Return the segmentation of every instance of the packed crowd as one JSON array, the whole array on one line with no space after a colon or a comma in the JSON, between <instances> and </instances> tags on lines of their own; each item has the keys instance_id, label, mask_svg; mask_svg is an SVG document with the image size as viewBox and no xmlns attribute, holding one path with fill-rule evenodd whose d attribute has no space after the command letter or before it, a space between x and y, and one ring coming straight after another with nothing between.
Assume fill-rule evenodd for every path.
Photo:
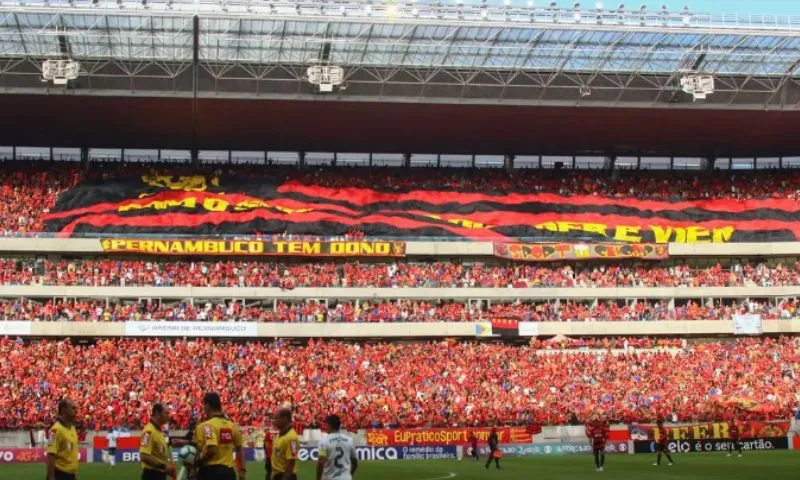
<instances>
[{"instance_id":1,"label":"packed crowd","mask_svg":"<svg viewBox=\"0 0 800 480\"><path fill-rule=\"evenodd\" d=\"M349 168L328 168L290 169L272 166L267 167L203 165L197 167L149 164L92 163L87 170L72 162L64 163L15 161L0 163L0 234L19 235L44 231L42 218L54 205L58 194L86 178L111 178L148 173L156 169L160 172L176 175L197 174L228 174L252 178L263 178L268 175L287 181L294 181L334 188L353 187L373 188L381 190L431 190L452 189L493 193L522 192L554 193L566 196L593 195L614 198L633 198L659 200L684 200L718 198L741 200L756 198L800 198L800 175L792 172L757 171L744 174L684 175L649 172L619 172L613 177L607 172L572 171L568 174L538 170L516 170L511 175L500 169L444 169L432 174L429 169L360 169L357 176Z\"/></svg>"},{"instance_id":2,"label":"packed crowd","mask_svg":"<svg viewBox=\"0 0 800 480\"><path fill-rule=\"evenodd\" d=\"M692 300L670 306L666 301L647 300L630 303L619 301L605 301L596 303L571 301L520 302L502 303L439 301L434 302L406 300L378 301L341 301L328 303L315 300L293 303L278 301L249 304L245 301L169 302L150 301L60 300L35 301L28 299L0 300L0 320L15 321L64 321L87 322L148 321L233 321L256 322L325 323L354 322L361 323L412 322L457 322L509 320L539 322L574 321L578 322L603 321L725 320L731 320L734 314L756 314L767 320L794 318L799 303L795 300L785 300L777 304L773 301L738 300L723 304L704 305Z\"/></svg>"},{"instance_id":3,"label":"packed crowd","mask_svg":"<svg viewBox=\"0 0 800 480\"><path fill-rule=\"evenodd\" d=\"M0 398L0 428L18 428L53 421L57 400L69 396L79 403L79 416L90 430L116 425L141 426L153 402L166 402L172 409L174 421L183 428L197 414L204 391L220 391L227 415L242 425L264 425L278 406L293 405L298 425L321 423L326 414L339 413L346 428L390 426L462 426L476 424L567 424L574 415L583 422L596 412L606 413L612 421L637 422L666 417L682 421L704 421L732 417L787 418L799 405L800 342L797 338L761 339L691 344L679 349L630 349L625 352L574 351L544 352L535 346L514 346L492 343L453 342L355 344L319 341L298 347L283 343L214 343L210 341L102 340L93 345L46 341L28 344L8 339L0 339L0 382L5 393ZM758 414L742 412L723 404L731 396L747 398L759 404Z\"/></svg>"},{"instance_id":4,"label":"packed crowd","mask_svg":"<svg viewBox=\"0 0 800 480\"><path fill-rule=\"evenodd\" d=\"M39 166L34 166L26 162L19 162L26 165L1 165L0 170L0 234L10 235L25 234L45 231L43 217L54 206L57 195L66 189L77 184L81 177L78 170L68 166L46 163L46 168Z\"/></svg>"},{"instance_id":5,"label":"packed crowd","mask_svg":"<svg viewBox=\"0 0 800 480\"><path fill-rule=\"evenodd\" d=\"M461 262L423 262L361 263L356 261L338 264L330 262L288 263L246 260L206 261L91 259L64 259L0 258L0 285L127 286L184 287L271 287L289 289L297 287L458 288L538 288L647 287L772 287L800 285L800 261L771 265L750 263L700 268L684 264L665 266L649 263L627 263L612 265L568 265Z\"/></svg>"}]
</instances>

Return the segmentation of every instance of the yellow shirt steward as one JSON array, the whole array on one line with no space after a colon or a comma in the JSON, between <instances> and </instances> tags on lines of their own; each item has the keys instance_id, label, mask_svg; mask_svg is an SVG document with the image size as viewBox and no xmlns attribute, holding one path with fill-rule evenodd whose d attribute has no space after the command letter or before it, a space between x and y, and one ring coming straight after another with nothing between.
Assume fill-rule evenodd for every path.
<instances>
[{"instance_id":1,"label":"yellow shirt steward","mask_svg":"<svg viewBox=\"0 0 800 480\"><path fill-rule=\"evenodd\" d=\"M224 417L216 416L198 425L194 435L194 440L200 452L204 451L207 447L214 446L218 447L214 456L208 459L204 466L220 465L235 469L236 465L234 457L234 448L243 446L243 438L237 425Z\"/></svg>"},{"instance_id":2,"label":"yellow shirt steward","mask_svg":"<svg viewBox=\"0 0 800 480\"><path fill-rule=\"evenodd\" d=\"M76 430L74 426L66 427L58 420L49 430L47 454L51 454L56 456L55 467L59 471L70 474L77 474L79 462L79 453L78 438Z\"/></svg>"},{"instance_id":3,"label":"yellow shirt steward","mask_svg":"<svg viewBox=\"0 0 800 480\"><path fill-rule=\"evenodd\" d=\"M297 474L298 461L294 465L294 471L287 472L289 460L297 460L299 449L299 438L295 430L292 428L284 434L276 437L273 444L273 450L271 458L271 463L273 474L280 473L284 473Z\"/></svg>"},{"instance_id":4,"label":"yellow shirt steward","mask_svg":"<svg viewBox=\"0 0 800 480\"><path fill-rule=\"evenodd\" d=\"M140 455L148 455L165 464L172 462L167 456L168 450L166 438L161 429L150 421L143 430L139 449ZM163 473L167 470L163 468L156 469L142 462L141 465L142 469L155 470Z\"/></svg>"}]
</instances>

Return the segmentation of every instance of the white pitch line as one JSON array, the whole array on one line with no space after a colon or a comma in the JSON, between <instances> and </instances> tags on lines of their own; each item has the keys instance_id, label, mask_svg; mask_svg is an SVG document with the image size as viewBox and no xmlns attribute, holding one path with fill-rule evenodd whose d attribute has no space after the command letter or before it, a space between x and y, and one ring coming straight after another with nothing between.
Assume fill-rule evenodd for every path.
<instances>
[{"instance_id":1,"label":"white pitch line","mask_svg":"<svg viewBox=\"0 0 800 480\"><path fill-rule=\"evenodd\" d=\"M446 480L451 479L457 476L457 474L452 472L450 472L447 476L431 478L423 479L421 480Z\"/></svg>"}]
</instances>

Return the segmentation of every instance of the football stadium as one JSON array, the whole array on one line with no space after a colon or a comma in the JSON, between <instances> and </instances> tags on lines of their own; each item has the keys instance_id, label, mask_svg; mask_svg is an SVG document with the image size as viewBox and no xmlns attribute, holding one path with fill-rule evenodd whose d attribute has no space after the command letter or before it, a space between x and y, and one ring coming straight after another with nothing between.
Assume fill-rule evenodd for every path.
<instances>
[{"instance_id":1,"label":"football stadium","mask_svg":"<svg viewBox=\"0 0 800 480\"><path fill-rule=\"evenodd\" d=\"M706 13L689 5L529 0L0 0L0 479L95 480L371 480L586 479L796 479L800 452L800 16Z\"/></svg>"}]
</instances>

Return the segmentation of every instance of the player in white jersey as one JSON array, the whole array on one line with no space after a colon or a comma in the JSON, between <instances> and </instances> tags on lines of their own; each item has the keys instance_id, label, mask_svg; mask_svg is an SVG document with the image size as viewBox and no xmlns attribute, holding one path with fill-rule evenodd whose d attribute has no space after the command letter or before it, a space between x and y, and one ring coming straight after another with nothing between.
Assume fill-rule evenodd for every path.
<instances>
[{"instance_id":1,"label":"player in white jersey","mask_svg":"<svg viewBox=\"0 0 800 480\"><path fill-rule=\"evenodd\" d=\"M108 447L106 454L107 463L109 464L111 468L114 468L116 461L117 440L119 436L118 432L112 428L112 431L107 435Z\"/></svg>"},{"instance_id":2,"label":"player in white jersey","mask_svg":"<svg viewBox=\"0 0 800 480\"><path fill-rule=\"evenodd\" d=\"M319 459L317 463L317 480L352 480L358 464L355 447L352 438L340 432L341 424L340 418L335 415L329 415L326 420L328 434L321 441L319 452Z\"/></svg>"}]
</instances>

